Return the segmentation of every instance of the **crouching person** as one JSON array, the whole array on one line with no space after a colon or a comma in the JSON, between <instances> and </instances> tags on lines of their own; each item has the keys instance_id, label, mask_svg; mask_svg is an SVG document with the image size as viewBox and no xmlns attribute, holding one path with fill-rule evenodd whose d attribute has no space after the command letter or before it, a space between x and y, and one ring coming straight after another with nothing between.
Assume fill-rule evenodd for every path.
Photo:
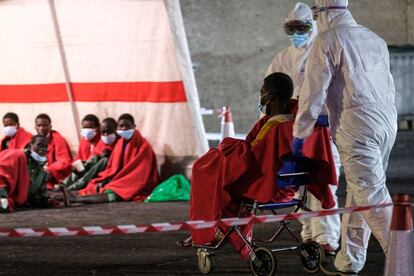
<instances>
[{"instance_id":1,"label":"crouching person","mask_svg":"<svg viewBox=\"0 0 414 276\"><path fill-rule=\"evenodd\" d=\"M12 212L16 206L22 206L27 203L36 207L46 207L48 204L48 199L45 181L48 173L43 169L43 165L47 162L46 154L48 145L48 140L45 136L37 135L32 137L29 148L24 150L12 149L0 152L0 199L1 203L0 210L4 212Z\"/></svg>"},{"instance_id":2,"label":"crouching person","mask_svg":"<svg viewBox=\"0 0 414 276\"><path fill-rule=\"evenodd\" d=\"M76 193L69 191L65 192L67 203L98 203L120 201L142 201L149 195L159 182L159 179L155 155L151 146L135 127L134 118L129 114L123 114L118 118L117 134L121 137L116 143L105 170L99 173L98 176L90 181L85 188Z\"/></svg>"}]
</instances>

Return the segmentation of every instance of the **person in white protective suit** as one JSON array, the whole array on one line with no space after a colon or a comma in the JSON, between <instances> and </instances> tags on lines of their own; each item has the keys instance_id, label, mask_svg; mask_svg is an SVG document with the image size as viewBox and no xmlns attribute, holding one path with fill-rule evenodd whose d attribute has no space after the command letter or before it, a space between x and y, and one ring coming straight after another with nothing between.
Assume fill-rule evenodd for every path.
<instances>
[{"instance_id":1,"label":"person in white protective suit","mask_svg":"<svg viewBox=\"0 0 414 276\"><path fill-rule=\"evenodd\" d=\"M274 58L267 71L266 75L276 72L282 72L288 74L292 79L294 83L294 92L292 98L297 99L303 83L306 62L314 39L317 35L317 27L315 22L312 17L312 11L306 3L298 2L285 20L285 31L291 41L292 45L279 52ZM339 245L340 231L340 215L326 216L328 217L306 219L301 221L303 224L301 235L303 241L307 241L312 240L318 242L328 254L334 254ZM321 202L308 192L308 208L313 211L322 210ZM332 143L333 154L336 166L336 171L339 178L340 166L339 154L334 144ZM337 202L336 194L337 186L331 185L331 190ZM337 203L334 208L338 208Z\"/></svg>"},{"instance_id":2,"label":"person in white protective suit","mask_svg":"<svg viewBox=\"0 0 414 276\"><path fill-rule=\"evenodd\" d=\"M300 93L298 113L294 124L292 149L295 155L300 155L303 142L311 133L316 120L325 103L328 109L330 126L334 142L338 148L347 183L347 193L346 206L361 206L392 202L385 183L386 179L385 173L390 153L396 137L397 125L397 114L395 104L395 89L393 79L390 73L389 54L385 41L368 29L356 23L347 7L348 0L316 0L313 18L317 17L319 36L315 39L307 62L304 82ZM342 216L342 225L341 249L338 253L334 262L325 262L320 266L327 275L355 275L364 267L368 242L372 231L386 254L392 209L391 207L370 210L362 213L354 213Z\"/></svg>"}]
</instances>

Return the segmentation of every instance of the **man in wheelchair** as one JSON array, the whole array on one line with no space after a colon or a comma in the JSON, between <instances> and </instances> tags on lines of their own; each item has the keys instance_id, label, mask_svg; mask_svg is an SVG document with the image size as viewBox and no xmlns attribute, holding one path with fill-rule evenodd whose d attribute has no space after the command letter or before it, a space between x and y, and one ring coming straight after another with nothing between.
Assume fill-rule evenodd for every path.
<instances>
[{"instance_id":1,"label":"man in wheelchair","mask_svg":"<svg viewBox=\"0 0 414 276\"><path fill-rule=\"evenodd\" d=\"M265 78L261 91L260 105L266 116L259 120L244 140L229 138L225 138L220 144L218 148L212 149L194 163L192 175L192 184L190 204L190 220L214 220L227 217L237 217L240 212L240 203L257 201L261 203L278 202L287 202L293 199L296 189L292 187L281 187L282 181L277 179L277 174L283 173L286 168L283 163L291 154L292 128L294 121L294 114L295 104L291 99L293 91L293 83L288 75L281 73L273 73ZM312 136L307 139L303 148L303 157L307 160L308 180L308 190L321 201L323 208L331 208L336 204L328 185L337 183L336 173L330 143L330 135L328 129L317 125ZM214 244L217 229L191 230L193 245ZM232 233L229 237L231 242L245 260L249 257L250 249L237 233ZM251 238L252 226L239 227L245 237ZM221 232L225 233L226 227L221 225L217 225Z\"/></svg>"}]
</instances>

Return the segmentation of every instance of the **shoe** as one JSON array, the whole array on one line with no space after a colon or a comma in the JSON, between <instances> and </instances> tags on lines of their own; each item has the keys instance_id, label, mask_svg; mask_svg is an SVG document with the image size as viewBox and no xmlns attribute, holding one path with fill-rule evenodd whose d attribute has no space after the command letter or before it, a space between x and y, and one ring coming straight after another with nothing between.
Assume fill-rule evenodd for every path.
<instances>
[{"instance_id":1,"label":"shoe","mask_svg":"<svg viewBox=\"0 0 414 276\"><path fill-rule=\"evenodd\" d=\"M336 268L334 264L335 259L334 255L330 254L327 254L322 262L321 261L320 268L324 274L328 275L347 276L356 276L358 275L357 272L348 271L348 272L341 271Z\"/></svg>"},{"instance_id":2,"label":"shoe","mask_svg":"<svg viewBox=\"0 0 414 276\"><path fill-rule=\"evenodd\" d=\"M0 213L8 213L9 211L9 205L8 200L9 199L1 197L3 198L0 198Z\"/></svg>"},{"instance_id":3,"label":"shoe","mask_svg":"<svg viewBox=\"0 0 414 276\"><path fill-rule=\"evenodd\" d=\"M324 251L326 255L336 255L336 249L334 249L334 248L329 245L331 244L320 244L321 247Z\"/></svg>"},{"instance_id":4,"label":"shoe","mask_svg":"<svg viewBox=\"0 0 414 276\"><path fill-rule=\"evenodd\" d=\"M183 240L180 240L176 242L177 245L183 248L193 247L193 243L191 235L190 236Z\"/></svg>"}]
</instances>

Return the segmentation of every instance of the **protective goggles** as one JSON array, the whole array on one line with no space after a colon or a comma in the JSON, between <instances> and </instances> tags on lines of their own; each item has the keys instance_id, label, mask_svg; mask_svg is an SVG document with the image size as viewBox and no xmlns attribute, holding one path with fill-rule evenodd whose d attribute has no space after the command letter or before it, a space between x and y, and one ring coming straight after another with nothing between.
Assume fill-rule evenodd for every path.
<instances>
[{"instance_id":1,"label":"protective goggles","mask_svg":"<svg viewBox=\"0 0 414 276\"><path fill-rule=\"evenodd\" d=\"M341 6L337 6L321 7L314 6L311 8L313 12L313 20L316 21L317 21L319 17L319 13L322 12L328 12L329 10L340 9L345 10L348 8L346 7Z\"/></svg>"},{"instance_id":2,"label":"protective goggles","mask_svg":"<svg viewBox=\"0 0 414 276\"><path fill-rule=\"evenodd\" d=\"M301 34L305 34L310 32L312 29L312 23L309 23L301 21L291 21L284 24L284 28L287 35Z\"/></svg>"}]
</instances>

